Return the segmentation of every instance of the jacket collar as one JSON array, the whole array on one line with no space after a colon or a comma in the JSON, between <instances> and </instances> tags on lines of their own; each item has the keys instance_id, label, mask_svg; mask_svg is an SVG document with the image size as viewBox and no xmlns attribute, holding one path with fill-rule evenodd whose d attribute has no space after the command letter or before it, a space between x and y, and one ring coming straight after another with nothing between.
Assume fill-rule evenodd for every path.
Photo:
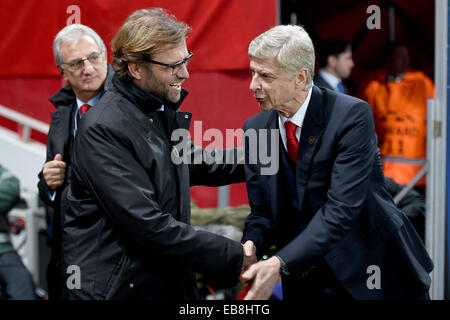
<instances>
[{"instance_id":1,"label":"jacket collar","mask_svg":"<svg viewBox=\"0 0 450 320\"><path fill-rule=\"evenodd\" d=\"M70 84L68 84L53 95L48 100L57 108L66 107L71 107L76 97L74 92ZM111 86L112 79L114 74L114 71L108 63L107 68L107 74L104 85L103 90L104 91L108 90Z\"/></svg>"},{"instance_id":2,"label":"jacket collar","mask_svg":"<svg viewBox=\"0 0 450 320\"><path fill-rule=\"evenodd\" d=\"M165 103L160 99L147 90L144 89L135 84L132 80L123 80L118 77L118 75L114 75L112 82L114 87L124 96L131 101L140 108L143 112L148 113L157 111L164 103L164 107L176 111L180 108L179 107L189 92L182 88L180 100L176 103Z\"/></svg>"}]
</instances>

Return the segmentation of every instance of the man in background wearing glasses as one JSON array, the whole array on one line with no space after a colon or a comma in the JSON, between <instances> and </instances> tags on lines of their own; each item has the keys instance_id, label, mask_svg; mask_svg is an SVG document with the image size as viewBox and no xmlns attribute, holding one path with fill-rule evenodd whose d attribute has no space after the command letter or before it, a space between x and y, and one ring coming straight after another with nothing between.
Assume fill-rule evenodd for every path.
<instances>
[{"instance_id":1,"label":"man in background wearing glasses","mask_svg":"<svg viewBox=\"0 0 450 320\"><path fill-rule=\"evenodd\" d=\"M107 62L106 49L102 40L96 32L87 26L77 24L73 24L62 29L55 37L53 47L55 62L64 79L68 84L48 99L57 109L53 114L47 141L47 160L39 174L39 181L38 186L41 199L50 207L49 211L53 210L53 214L48 215L49 234L51 241L52 253L47 272L49 298L59 300L61 295L60 291L61 285L60 281L63 270L60 269L61 239L61 225L67 206L66 194L71 180L70 173L73 140L81 117L92 107L96 105L104 91L109 85L114 72Z\"/></svg>"},{"instance_id":2,"label":"man in background wearing glasses","mask_svg":"<svg viewBox=\"0 0 450 320\"><path fill-rule=\"evenodd\" d=\"M187 50L186 39L191 27L160 9L142 9L132 14L119 29L112 42L114 75L111 86L93 110L89 112L80 124L74 144L71 187L67 194L70 205L64 220L62 268L68 271L63 281L63 299L150 299L167 300L198 299L195 272L219 274L224 281L235 286L241 270L255 257L244 257L243 246L239 243L212 233L194 230L190 225L190 185L199 184L214 186L244 181L244 168L235 158L217 163L174 161L180 154L198 150L190 140L186 141L189 148L178 149L180 144L171 140L174 132L188 132L191 116L189 112L181 112L179 108L187 93L181 86L189 77L187 66L193 54Z\"/></svg>"}]
</instances>

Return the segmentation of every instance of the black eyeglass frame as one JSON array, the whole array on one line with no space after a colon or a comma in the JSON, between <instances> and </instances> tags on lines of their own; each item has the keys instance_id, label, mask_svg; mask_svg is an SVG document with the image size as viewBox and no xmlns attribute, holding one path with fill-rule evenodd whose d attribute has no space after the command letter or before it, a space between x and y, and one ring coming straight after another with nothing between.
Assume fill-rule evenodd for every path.
<instances>
[{"instance_id":1,"label":"black eyeglass frame","mask_svg":"<svg viewBox=\"0 0 450 320\"><path fill-rule=\"evenodd\" d=\"M66 62L62 62L61 65L66 65L71 69L74 71L78 71L81 70L84 65L84 63L87 59L91 64L96 65L99 61L99 57L101 60L102 54L102 53L97 52L93 51L95 52L90 53L86 58L76 59L73 61ZM92 62L91 59L95 59Z\"/></svg>"},{"instance_id":2,"label":"black eyeglass frame","mask_svg":"<svg viewBox=\"0 0 450 320\"><path fill-rule=\"evenodd\" d=\"M172 64L168 64L157 61L151 59L147 59L144 61L151 63L160 65L172 68L172 74L174 74L176 68L186 63L191 59L194 54L193 52L189 51L188 52L188 56L182 60L174 63Z\"/></svg>"}]
</instances>

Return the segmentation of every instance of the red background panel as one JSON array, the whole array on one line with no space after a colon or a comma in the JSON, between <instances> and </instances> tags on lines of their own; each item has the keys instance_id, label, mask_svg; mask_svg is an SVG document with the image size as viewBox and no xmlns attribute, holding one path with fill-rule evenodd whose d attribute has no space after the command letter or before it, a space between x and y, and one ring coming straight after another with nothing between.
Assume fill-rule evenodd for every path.
<instances>
[{"instance_id":1,"label":"red background panel","mask_svg":"<svg viewBox=\"0 0 450 320\"><path fill-rule=\"evenodd\" d=\"M137 9L155 7L163 7L180 19L193 27L188 39L188 48L196 54L191 66L191 70L240 70L248 67L247 54L248 43L255 37L275 24L276 0L267 1L253 0L150 0L58 0L2 0L0 4L0 23L3 34L0 44L1 62L0 75L59 75L53 61L52 44L54 37L68 22L74 23L73 11L66 12L69 6L76 5L80 10L80 22L93 28L103 39L111 56L110 45L112 38L128 15Z\"/></svg>"}]
</instances>

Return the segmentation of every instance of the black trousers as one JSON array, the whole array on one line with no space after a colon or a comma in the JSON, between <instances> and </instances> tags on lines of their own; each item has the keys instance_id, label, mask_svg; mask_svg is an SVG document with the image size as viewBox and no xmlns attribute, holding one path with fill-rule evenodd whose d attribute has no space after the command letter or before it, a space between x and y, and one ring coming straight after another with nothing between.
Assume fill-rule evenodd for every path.
<instances>
[{"instance_id":1,"label":"black trousers","mask_svg":"<svg viewBox=\"0 0 450 320\"><path fill-rule=\"evenodd\" d=\"M14 300L36 300L35 291L35 287L31 275L24 265L18 254L14 251L10 251L0 255L0 295L1 299Z\"/></svg>"}]
</instances>

